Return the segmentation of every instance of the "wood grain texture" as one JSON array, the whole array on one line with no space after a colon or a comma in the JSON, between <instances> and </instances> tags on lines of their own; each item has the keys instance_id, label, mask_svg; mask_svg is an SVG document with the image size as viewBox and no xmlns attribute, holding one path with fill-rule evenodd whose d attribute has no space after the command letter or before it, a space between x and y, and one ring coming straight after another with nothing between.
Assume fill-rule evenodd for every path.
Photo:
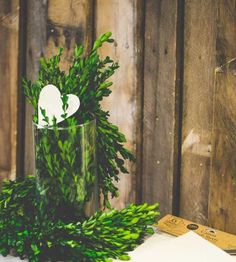
<instances>
[{"instance_id":1,"label":"wood grain texture","mask_svg":"<svg viewBox=\"0 0 236 262\"><path fill-rule=\"evenodd\" d=\"M137 17L137 22L134 35L135 39L137 53L136 64L136 86L137 84L136 93L136 116L135 120L136 126L136 150L135 154L136 156L135 177L136 189L135 187L136 195L136 203L142 203L142 184L143 172L142 168L143 164L143 115L143 106L144 98L143 100L144 92L144 47L145 25L145 0L138 0L136 5Z\"/></svg>"},{"instance_id":2,"label":"wood grain texture","mask_svg":"<svg viewBox=\"0 0 236 262\"><path fill-rule=\"evenodd\" d=\"M185 218L194 221L204 224L207 223L208 215L208 202L209 184L211 139L211 135L213 116L213 101L214 79L215 57L215 7L216 1L206 0L199 1L185 0L185 10L184 71L183 123L182 130L182 163L181 184L180 215Z\"/></svg>"},{"instance_id":3,"label":"wood grain texture","mask_svg":"<svg viewBox=\"0 0 236 262\"><path fill-rule=\"evenodd\" d=\"M209 221L211 225L221 230L236 234L236 207L235 203L236 199L236 158L235 153L236 135L235 137L236 129L236 92L235 88L236 84L236 60L233 60L232 62L222 67L221 70L216 73L215 90L214 111L213 145L213 149L212 166L210 184L209 215Z\"/></svg>"},{"instance_id":4,"label":"wood grain texture","mask_svg":"<svg viewBox=\"0 0 236 262\"><path fill-rule=\"evenodd\" d=\"M47 25L47 37L46 56L48 57L57 53L58 47L63 47L63 54L61 64L62 69L67 70L70 62L71 62L75 44L83 44L85 47L85 53L89 51L91 47L93 39L93 0L64 0L60 1L52 0L48 0Z\"/></svg>"},{"instance_id":5,"label":"wood grain texture","mask_svg":"<svg viewBox=\"0 0 236 262\"><path fill-rule=\"evenodd\" d=\"M137 146L137 141L140 142L141 124L141 101L140 96L142 87L140 82L143 80L137 75L141 73L140 65L142 53L142 46L138 37L141 33L140 28L142 19L140 9L142 2L137 0L133 1L129 0L125 1L109 0L96 0L96 35L98 36L103 33L109 31L113 32L113 38L116 40L114 45L106 45L100 52L101 56L106 56L108 55L120 63L120 67L112 79L113 83L112 90L113 92L109 98L104 99L103 104L104 109L110 111L110 119L114 124L118 125L120 129L127 137L127 142L126 146L139 156L140 150ZM136 196L136 170L135 165L131 163L126 163L130 174L120 174L120 180L118 184L120 195L118 199L113 199L112 204L119 209L131 202L135 202Z\"/></svg>"},{"instance_id":6,"label":"wood grain texture","mask_svg":"<svg viewBox=\"0 0 236 262\"><path fill-rule=\"evenodd\" d=\"M36 79L39 67L38 61L41 55L50 56L56 54L58 47L63 47L62 68L66 70L71 59L75 43L85 45L87 53L90 49L94 37L111 30L116 41L114 45L106 45L101 51L102 56L108 55L120 62L120 68L114 76L113 94L103 102L103 107L111 112L111 121L119 126L122 132L126 134L128 140L127 145L137 156L136 164L127 163L131 175L120 174L121 180L119 184L120 197L112 202L115 207L121 208L132 202L160 202L162 215L178 212L178 194L180 189L180 216L206 225L209 221L212 226L235 233L236 211L234 207L235 195L235 183L234 135L236 126L235 105L235 61L222 67L216 74L216 84L214 90L214 70L236 56L236 0L164 0L61 0L32 0L27 2L27 77L32 80ZM17 81L18 37L19 0L0 1L0 79L1 83L0 92L5 98L0 100L0 178L14 178L16 166ZM32 108L27 104L25 127L25 175L34 173L34 159L32 125ZM181 157L181 182L179 186L179 169ZM181 72L183 62L183 91L181 84ZM181 41L184 41L184 55L181 50ZM179 144L182 139L182 156ZM183 106L182 124L180 120ZM183 14L183 1L186 9ZM182 34L184 28L184 39Z\"/></svg>"},{"instance_id":7,"label":"wood grain texture","mask_svg":"<svg viewBox=\"0 0 236 262\"><path fill-rule=\"evenodd\" d=\"M18 25L19 17L19 0L14 0L8 1L0 0L0 40L1 44L0 49L0 83L1 81L0 90L1 95L0 108L0 180L7 178L14 179L16 175L16 170L17 130L17 100L18 64L18 53L19 23Z\"/></svg>"},{"instance_id":8,"label":"wood grain texture","mask_svg":"<svg viewBox=\"0 0 236 262\"><path fill-rule=\"evenodd\" d=\"M22 77L26 76L26 42L27 29L26 25L27 13L27 2L23 0L19 0L19 26L18 57L18 74L17 97L17 139L16 162L16 178L24 177L24 171L25 163L24 159L25 145L25 96L23 91L22 82Z\"/></svg>"},{"instance_id":9,"label":"wood grain texture","mask_svg":"<svg viewBox=\"0 0 236 262\"><path fill-rule=\"evenodd\" d=\"M27 63L26 72L27 78L33 81L37 78L39 67L39 58L45 54L46 38L46 30L47 12L46 14L47 6L47 1L34 0L28 1L27 10L27 39L26 62ZM25 119L25 150L24 154L25 162L25 168L24 166L25 175L30 175L34 174L35 164L34 154L33 137L33 133L32 118L33 110L31 106L27 102L25 112L26 112Z\"/></svg>"},{"instance_id":10,"label":"wood grain texture","mask_svg":"<svg viewBox=\"0 0 236 262\"><path fill-rule=\"evenodd\" d=\"M216 41L217 53L217 65L222 67L216 68L215 83L214 112L214 119L212 145L213 145L212 164L210 179L209 212L209 223L214 227L236 234L236 210L235 206L236 194L236 180L235 171L236 167L235 154L235 140L236 118L235 112L236 102L236 94L235 90L236 80L235 76L236 68L236 62L234 58L236 57L236 48L235 44L236 40L236 1L232 0L226 1L218 1L217 24L217 37Z\"/></svg>"},{"instance_id":11,"label":"wood grain texture","mask_svg":"<svg viewBox=\"0 0 236 262\"><path fill-rule=\"evenodd\" d=\"M217 66L220 66L225 64L235 57L236 55L236 47L235 43L236 35L236 13L235 15L236 7L236 1L234 0L218 0L216 6L217 10L216 15L216 48Z\"/></svg>"},{"instance_id":12,"label":"wood grain texture","mask_svg":"<svg viewBox=\"0 0 236 262\"><path fill-rule=\"evenodd\" d=\"M160 202L161 212L162 216L168 213L176 212L177 205L176 201L178 186L176 183L178 164L178 137L179 131L178 127L179 115L178 109L179 81L179 76L177 52L179 51L177 35L178 19L178 5L180 1L154 1L146 1L145 26L145 42L144 87L143 151L142 194L142 200L149 203Z\"/></svg>"}]
</instances>

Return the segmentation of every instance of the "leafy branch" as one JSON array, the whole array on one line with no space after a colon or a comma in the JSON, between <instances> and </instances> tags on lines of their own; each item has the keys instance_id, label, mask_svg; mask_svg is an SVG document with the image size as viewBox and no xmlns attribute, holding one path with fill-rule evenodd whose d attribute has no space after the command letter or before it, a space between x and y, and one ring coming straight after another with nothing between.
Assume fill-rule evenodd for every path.
<instances>
[{"instance_id":1,"label":"leafy branch","mask_svg":"<svg viewBox=\"0 0 236 262\"><path fill-rule=\"evenodd\" d=\"M119 180L118 172L129 173L125 166L125 160L134 161L134 157L132 153L123 146L126 140L124 135L119 131L118 127L109 122L109 113L102 110L101 103L104 97L110 96L111 90L112 82L108 81L118 68L118 64L108 57L101 59L97 51L105 42L111 43L114 41L111 37L111 33L109 32L99 37L94 43L92 50L88 56L84 56L82 45L75 47L73 62L67 73L61 70L59 65L62 52L62 48L59 48L59 53L48 60L41 58L38 80L33 83L31 81L24 79L23 84L24 91L27 98L34 108L34 114L33 119L37 124L38 118L38 100L40 92L45 85L52 84L58 87L63 96L72 93L78 96L81 102L80 109L72 118L75 124L80 124L85 123L95 118L97 121L97 151L98 173L98 181L99 187L104 196L104 206L110 208L109 192L112 198L118 196L118 190L114 183ZM61 125L65 125L69 122L65 121Z\"/></svg>"},{"instance_id":2,"label":"leafy branch","mask_svg":"<svg viewBox=\"0 0 236 262\"><path fill-rule=\"evenodd\" d=\"M28 177L20 181L8 181L3 184L3 188L0 194L0 253L6 256L13 248L16 255L23 259L27 257L31 262L56 261L60 260L75 262L79 261L94 262L111 261L111 258L118 258L122 260L129 260L127 252L133 250L138 244L142 243L145 235L153 233L153 229L148 226L153 224L156 218L159 214L157 205L150 206L146 204L136 206L132 204L128 207L120 211L113 209L106 213L98 212L88 219L83 221L76 221L68 224L59 220L57 221L45 221L39 224L37 219L38 209L36 198L35 177Z\"/></svg>"}]
</instances>

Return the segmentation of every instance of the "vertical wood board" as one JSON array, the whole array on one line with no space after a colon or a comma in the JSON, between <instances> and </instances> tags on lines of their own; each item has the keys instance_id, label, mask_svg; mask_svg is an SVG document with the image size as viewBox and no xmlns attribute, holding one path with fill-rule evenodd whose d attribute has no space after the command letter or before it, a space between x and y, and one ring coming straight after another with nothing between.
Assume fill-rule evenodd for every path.
<instances>
[{"instance_id":1,"label":"vertical wood board","mask_svg":"<svg viewBox=\"0 0 236 262\"><path fill-rule=\"evenodd\" d=\"M182 161L181 184L180 215L185 218L201 223L207 223L208 215L208 204L209 182L210 167L211 145L211 133L213 117L213 101L214 79L215 57L215 1L207 0L195 1L185 0L185 20L184 51L184 74L183 107L182 145Z\"/></svg>"},{"instance_id":2,"label":"vertical wood board","mask_svg":"<svg viewBox=\"0 0 236 262\"><path fill-rule=\"evenodd\" d=\"M216 48L217 66L220 66L225 64L232 59L236 57L236 47L235 43L236 35L236 17L235 13L236 9L236 1L234 0L219 0L215 2L217 2L216 23Z\"/></svg>"},{"instance_id":3,"label":"vertical wood board","mask_svg":"<svg viewBox=\"0 0 236 262\"><path fill-rule=\"evenodd\" d=\"M236 199L236 157L235 153L236 137L235 135L236 131L236 92L235 88L236 84L236 59L230 63L222 67L219 72L216 73L215 90L216 91L214 103L214 115L213 140L213 150L212 165L210 185L209 214L209 221L211 225L221 230L236 234L236 207L235 203Z\"/></svg>"},{"instance_id":4,"label":"vertical wood board","mask_svg":"<svg viewBox=\"0 0 236 262\"><path fill-rule=\"evenodd\" d=\"M177 37L178 11L178 5L181 1L151 1L146 1L145 26L145 42L144 75L144 108L143 131L143 158L142 181L143 186L142 191L143 196L142 200L149 203L160 202L162 216L168 213L176 212L177 199L175 199L177 190L176 185L178 150L178 138L179 130L177 130L179 113L176 109L178 108L179 84L177 53L179 46Z\"/></svg>"},{"instance_id":5,"label":"vertical wood board","mask_svg":"<svg viewBox=\"0 0 236 262\"><path fill-rule=\"evenodd\" d=\"M19 1L17 0L6 1L0 0L0 40L1 44L0 49L0 73L1 71L0 80L1 84L0 89L1 96L0 107L0 179L8 178L10 179L14 179L16 175L16 170L17 130L17 104L18 98L17 94L18 76L18 54L19 24L18 26L19 18Z\"/></svg>"},{"instance_id":6,"label":"vertical wood board","mask_svg":"<svg viewBox=\"0 0 236 262\"><path fill-rule=\"evenodd\" d=\"M236 233L235 227L236 225L236 211L235 207L236 193L235 160L235 151L234 147L235 139L236 117L235 112L236 98L235 87L236 81L235 76L236 64L235 60L236 54L236 12L236 0L228 0L226 1L218 1L217 12L217 17L216 21L217 25L216 46L217 56L217 65L222 67L217 67L215 78L214 116L213 134L212 143L213 147L212 164L210 179L209 210L209 223L215 227L232 233Z\"/></svg>"},{"instance_id":7,"label":"vertical wood board","mask_svg":"<svg viewBox=\"0 0 236 262\"><path fill-rule=\"evenodd\" d=\"M36 80L39 67L39 58L45 54L46 36L46 15L47 1L41 1L34 0L28 1L27 8L27 40L26 61L27 65L26 68L26 77L32 81ZM33 175L35 166L34 149L33 128L32 121L33 109L31 105L26 102L26 106L25 113L26 111L25 120L25 150L24 154L25 162L24 170L26 175Z\"/></svg>"},{"instance_id":8,"label":"vertical wood board","mask_svg":"<svg viewBox=\"0 0 236 262\"><path fill-rule=\"evenodd\" d=\"M106 44L99 53L102 57L109 56L119 63L120 67L116 73L112 78L113 83L112 90L113 92L109 98L104 99L103 104L104 109L110 111L110 120L119 127L122 132L127 136L127 147L138 156L139 160L140 148L137 147L137 141L141 143L140 139L141 133L141 102L140 95L142 91L142 79L137 75L142 73L141 67L142 55L142 44L138 38L141 33L141 27L142 16L140 10L143 2L138 0L132 1L124 1L96 0L96 35L98 36L108 31L112 31L115 44L111 45ZM120 179L118 186L120 194L119 198L111 200L114 207L121 208L131 202L135 202L136 196L136 170L135 165L131 163L126 163L130 174L120 174Z\"/></svg>"},{"instance_id":9,"label":"vertical wood board","mask_svg":"<svg viewBox=\"0 0 236 262\"><path fill-rule=\"evenodd\" d=\"M63 70L68 70L69 64L72 60L75 44L83 44L85 47L85 53L90 51L93 38L93 0L73 0L68 2L67 0L63 0L59 2L55 0L49 0L48 4L47 19L47 37L46 56L48 57L56 54L59 47L63 47L63 53L61 62L61 66Z\"/></svg>"}]
</instances>

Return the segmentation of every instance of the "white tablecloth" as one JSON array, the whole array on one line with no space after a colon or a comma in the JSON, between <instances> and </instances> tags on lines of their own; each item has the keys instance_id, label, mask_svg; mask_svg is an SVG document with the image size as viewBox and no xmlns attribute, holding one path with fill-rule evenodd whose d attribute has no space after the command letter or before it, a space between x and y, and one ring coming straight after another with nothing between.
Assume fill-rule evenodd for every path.
<instances>
[{"instance_id":1,"label":"white tablecloth","mask_svg":"<svg viewBox=\"0 0 236 262\"><path fill-rule=\"evenodd\" d=\"M140 262L142 257L145 257L146 258L141 261L147 262L145 261L150 261L150 257L152 258L151 261L160 261L160 257L159 259L158 256L158 250L166 240L176 238L172 236L171 235L160 232L158 232L146 240L143 244L138 247L133 251L129 253L129 254L131 258L130 262L137 262L137 258ZM202 259L204 260L202 260L198 262L213 262L206 259ZM232 259L232 261L236 261L236 256L230 256ZM153 251L156 250L156 252L154 256L153 255ZM148 253L150 250L151 249L152 254ZM120 260L114 260L117 262L119 261L120 262ZM156 248L156 249L154 248L155 246ZM163 259L161 260L162 262L163 260Z\"/></svg>"}]
</instances>

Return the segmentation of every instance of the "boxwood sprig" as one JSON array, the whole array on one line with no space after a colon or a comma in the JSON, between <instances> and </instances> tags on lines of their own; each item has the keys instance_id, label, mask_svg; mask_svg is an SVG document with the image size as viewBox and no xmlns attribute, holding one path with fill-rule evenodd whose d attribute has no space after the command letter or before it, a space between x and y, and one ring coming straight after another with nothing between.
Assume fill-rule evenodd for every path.
<instances>
[{"instance_id":1,"label":"boxwood sprig","mask_svg":"<svg viewBox=\"0 0 236 262\"><path fill-rule=\"evenodd\" d=\"M153 233L153 229L148 226L154 223L159 213L157 204L153 205L144 204L142 205L136 205L132 204L120 211L113 209L106 213L100 211L96 213L88 219L82 221L76 220L70 223L66 223L59 220L55 221L47 220L40 224L37 219L38 209L36 198L36 188L35 177L28 177L22 180L12 181L8 181L3 184L3 188L0 194L0 253L5 256L14 250L15 255L23 259L28 258L30 262L59 261L66 261L75 262L79 261L94 262L111 261L112 258L118 258L122 260L130 260L127 252L133 250L138 244L142 243L145 235Z\"/></svg>"},{"instance_id":2,"label":"boxwood sprig","mask_svg":"<svg viewBox=\"0 0 236 262\"><path fill-rule=\"evenodd\" d=\"M90 53L86 57L84 54L84 49L82 45L75 47L73 61L67 73L61 70L59 65L62 53L62 48L59 48L58 54L48 59L41 58L40 63L40 68L38 78L34 83L26 79L23 80L23 86L25 94L29 101L34 106L34 114L33 119L37 124L38 109L37 105L40 92L45 85L52 84L58 87L62 95L73 93L79 97L81 103L79 111L73 116L77 124L86 123L95 117L97 121L97 151L98 173L98 182L100 189L103 194L104 206L110 208L109 196L114 197L118 197L118 189L114 182L119 180L119 172L129 173L125 166L125 160L134 161L134 155L123 145L126 141L125 136L119 131L118 127L109 122L109 113L103 110L100 103L106 97L110 95L112 83L109 79L119 67L118 63L114 61L108 56L103 59L98 55L98 49L106 42L111 43L114 41L111 37L111 33L109 32L102 35L96 40ZM61 125L66 125L69 121L64 121Z\"/></svg>"}]
</instances>

